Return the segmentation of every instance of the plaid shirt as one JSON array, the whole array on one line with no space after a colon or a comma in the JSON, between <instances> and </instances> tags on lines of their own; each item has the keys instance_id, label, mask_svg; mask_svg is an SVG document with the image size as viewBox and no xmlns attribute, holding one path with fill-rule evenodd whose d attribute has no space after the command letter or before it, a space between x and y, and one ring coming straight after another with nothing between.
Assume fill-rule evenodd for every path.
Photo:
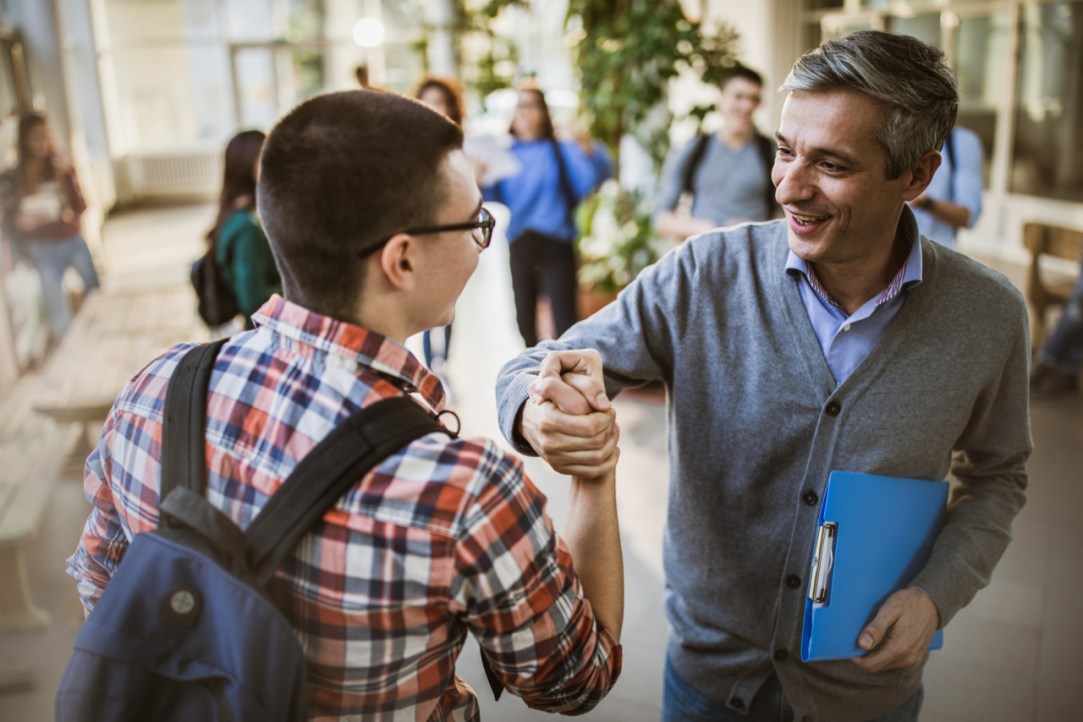
<instances>
[{"instance_id":1,"label":"plaid shirt","mask_svg":"<svg viewBox=\"0 0 1083 722\"><path fill-rule=\"evenodd\" d=\"M473 633L505 686L532 707L557 712L584 712L595 706L615 683L621 668L621 651L611 634L597 626L563 541L557 538L544 510L545 498L524 474L520 462L486 439L454 439L435 433L413 442L361 479L302 541L270 585L269 592L297 631L309 663L306 696L318 720L478 720L478 697L453 671L468 632ZM361 407L408 392L435 412L443 409L444 393L437 379L402 346L372 332L321 316L275 296L253 317L258 329L231 338L217 358L208 399L208 500L244 529L298 462L336 426ZM151 363L124 388L107 419L99 445L87 460L84 490L93 507L77 551L67 562L84 605L91 610L135 534L156 529L158 520L162 412L168 379L188 346L178 346Z\"/></svg>"}]
</instances>

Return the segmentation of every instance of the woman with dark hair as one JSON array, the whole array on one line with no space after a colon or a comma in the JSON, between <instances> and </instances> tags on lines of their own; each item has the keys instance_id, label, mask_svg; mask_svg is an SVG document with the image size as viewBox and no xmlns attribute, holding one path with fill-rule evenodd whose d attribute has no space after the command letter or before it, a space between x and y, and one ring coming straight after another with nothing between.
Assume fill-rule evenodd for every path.
<instances>
[{"instance_id":1,"label":"woman with dark hair","mask_svg":"<svg viewBox=\"0 0 1083 722\"><path fill-rule=\"evenodd\" d=\"M588 141L558 141L544 95L538 88L529 87L521 90L510 130L514 140L510 149L521 165L520 172L483 189L486 199L504 203L512 213L507 236L510 240L510 262L518 328L527 346L535 346L538 341L535 321L537 300L543 291L549 300L558 337L576 322L577 279L574 245L577 235L574 212L580 201L613 173L610 159L602 146Z\"/></svg>"},{"instance_id":2,"label":"woman with dark hair","mask_svg":"<svg viewBox=\"0 0 1083 722\"><path fill-rule=\"evenodd\" d=\"M428 75L424 77L414 93L414 97L461 126L465 116L463 94L463 89L459 81L452 77Z\"/></svg>"},{"instance_id":3,"label":"woman with dark hair","mask_svg":"<svg viewBox=\"0 0 1083 722\"><path fill-rule=\"evenodd\" d=\"M62 287L62 279L68 267L73 267L81 277L87 292L99 286L99 278L81 231L81 215L87 208L72 167L57 153L46 118L39 113L30 112L21 116L18 128L18 159L16 167L0 175L0 203L3 232L15 248L26 254L36 267L41 277L43 301L52 336L56 340L63 336L71 322L72 310Z\"/></svg>"},{"instance_id":4,"label":"woman with dark hair","mask_svg":"<svg viewBox=\"0 0 1083 722\"><path fill-rule=\"evenodd\" d=\"M464 118L463 90L461 84L455 78L429 75L422 79L415 92L414 97L461 126ZM446 393L451 394L451 388L446 376L446 366L450 345L452 324L443 327L426 330L423 334L423 348L426 365L440 378Z\"/></svg>"},{"instance_id":5,"label":"woman with dark hair","mask_svg":"<svg viewBox=\"0 0 1083 722\"><path fill-rule=\"evenodd\" d=\"M275 293L281 293L281 280L267 239L256 211L256 186L260 153L265 139L263 132L253 130L239 133L229 143L225 152L223 185L219 199L219 208L215 224L207 236L208 242L215 251L215 262L224 282L233 292L248 329L254 328L250 317Z\"/></svg>"}]
</instances>

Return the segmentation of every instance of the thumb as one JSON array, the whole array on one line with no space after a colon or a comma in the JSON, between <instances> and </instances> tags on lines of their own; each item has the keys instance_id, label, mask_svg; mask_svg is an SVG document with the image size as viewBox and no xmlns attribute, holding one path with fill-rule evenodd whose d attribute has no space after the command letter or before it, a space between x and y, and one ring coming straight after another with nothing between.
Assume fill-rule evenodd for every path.
<instances>
[{"instance_id":1,"label":"thumb","mask_svg":"<svg viewBox=\"0 0 1083 722\"><path fill-rule=\"evenodd\" d=\"M567 373L561 378L569 385L579 391L591 406L598 411L605 411L612 406L605 391L604 384L594 377L575 373Z\"/></svg>"},{"instance_id":2,"label":"thumb","mask_svg":"<svg viewBox=\"0 0 1083 722\"><path fill-rule=\"evenodd\" d=\"M887 632L898 619L899 615L896 605L883 604L874 618L859 635L858 646L867 651L875 649L882 641Z\"/></svg>"},{"instance_id":3,"label":"thumb","mask_svg":"<svg viewBox=\"0 0 1083 722\"><path fill-rule=\"evenodd\" d=\"M590 405L601 412L610 409L610 403L605 391L602 359L597 350L591 349L550 352L543 361L539 370L539 380L548 377L563 377L564 381L579 390Z\"/></svg>"}]
</instances>

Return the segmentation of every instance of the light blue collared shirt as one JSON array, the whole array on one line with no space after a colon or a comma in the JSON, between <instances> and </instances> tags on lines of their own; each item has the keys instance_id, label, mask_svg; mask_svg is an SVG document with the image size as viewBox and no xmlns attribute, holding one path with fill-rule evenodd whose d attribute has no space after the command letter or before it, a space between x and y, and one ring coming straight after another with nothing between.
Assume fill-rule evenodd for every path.
<instances>
[{"instance_id":1,"label":"light blue collared shirt","mask_svg":"<svg viewBox=\"0 0 1083 722\"><path fill-rule=\"evenodd\" d=\"M903 232L911 241L910 253L888 288L862 306L852 315L847 315L822 287L808 263L790 251L784 272L799 278L799 288L802 300L829 367L837 383L841 384L871 351L903 304L907 295L904 291L922 281L922 257L920 240L914 214L905 206L900 222Z\"/></svg>"},{"instance_id":2,"label":"light blue collared shirt","mask_svg":"<svg viewBox=\"0 0 1083 722\"><path fill-rule=\"evenodd\" d=\"M969 211L968 228L972 228L977 221L982 209L983 173L983 155L981 141L974 131L958 126L951 132L952 149L951 158L947 150L947 143L941 151L943 162L924 193L935 200L942 200L966 207ZM920 233L928 238L948 247L953 247L956 235L956 227L939 220L921 209L914 209Z\"/></svg>"}]
</instances>

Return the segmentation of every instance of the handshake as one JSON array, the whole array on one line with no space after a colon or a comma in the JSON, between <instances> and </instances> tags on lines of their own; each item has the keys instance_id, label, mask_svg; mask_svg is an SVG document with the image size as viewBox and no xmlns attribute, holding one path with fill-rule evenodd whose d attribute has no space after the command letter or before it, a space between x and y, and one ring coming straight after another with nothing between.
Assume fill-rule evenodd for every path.
<instances>
[{"instance_id":1,"label":"handshake","mask_svg":"<svg viewBox=\"0 0 1083 722\"><path fill-rule=\"evenodd\" d=\"M602 358L595 349L552 352L542 362L538 377L530 387L530 400L523 405L515 425L522 438L557 472L586 480L605 477L614 471L619 455L618 447L619 431L614 410L605 391Z\"/></svg>"}]
</instances>

